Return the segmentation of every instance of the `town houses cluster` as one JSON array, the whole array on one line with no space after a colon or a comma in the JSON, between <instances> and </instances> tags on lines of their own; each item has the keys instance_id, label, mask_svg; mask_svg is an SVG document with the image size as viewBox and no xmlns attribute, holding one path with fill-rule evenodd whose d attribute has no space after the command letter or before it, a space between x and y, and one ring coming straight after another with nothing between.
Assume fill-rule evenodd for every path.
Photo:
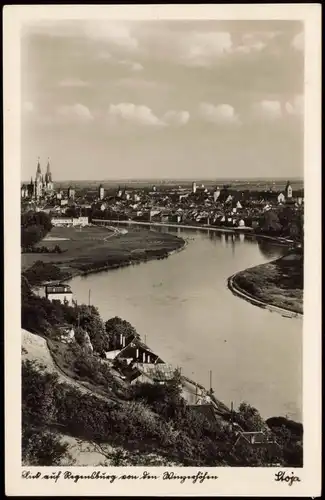
<instances>
[{"instance_id":1,"label":"town houses cluster","mask_svg":"<svg viewBox=\"0 0 325 500\"><path fill-rule=\"evenodd\" d=\"M63 189L57 185L55 190L49 159L47 162L44 176L38 159L35 179L21 186L21 203L22 211L35 210L50 214L53 225L85 225L93 221L132 221L171 224L238 227L254 229L258 227L262 214L270 210L274 212L281 211L285 207L291 207L291 213L303 214L304 200L304 188L294 190L289 180L276 188L272 182L269 186L259 187L253 183L238 187L234 184L207 186L201 183L193 182L178 186L174 184L143 185L139 187L135 184L114 187L108 183L105 186L101 183L87 185L78 182Z\"/></svg>"}]
</instances>

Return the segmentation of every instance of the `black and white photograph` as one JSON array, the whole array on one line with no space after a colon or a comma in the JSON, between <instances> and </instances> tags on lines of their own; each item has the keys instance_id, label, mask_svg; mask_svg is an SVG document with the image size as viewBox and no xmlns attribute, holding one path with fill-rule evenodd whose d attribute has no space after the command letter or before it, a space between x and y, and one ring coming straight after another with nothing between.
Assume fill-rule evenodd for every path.
<instances>
[{"instance_id":1,"label":"black and white photograph","mask_svg":"<svg viewBox=\"0 0 325 500\"><path fill-rule=\"evenodd\" d=\"M20 245L20 309L13 314L21 317L20 462L24 479L32 479L33 470L74 470L89 479L90 469L107 476L115 469L132 471L132 467L159 468L172 485L192 468L198 471L197 482L210 478L209 488L216 488L223 469L239 469L271 469L271 480L298 488L306 462L304 337L313 333L305 330L305 234L310 220L306 215L311 196L306 194L306 27L300 17L253 19L187 18L184 5L184 18L157 17L138 19L70 15L29 17L20 24L19 135L20 160L14 197L19 191ZM279 495L289 494L282 485Z\"/></svg>"}]
</instances>

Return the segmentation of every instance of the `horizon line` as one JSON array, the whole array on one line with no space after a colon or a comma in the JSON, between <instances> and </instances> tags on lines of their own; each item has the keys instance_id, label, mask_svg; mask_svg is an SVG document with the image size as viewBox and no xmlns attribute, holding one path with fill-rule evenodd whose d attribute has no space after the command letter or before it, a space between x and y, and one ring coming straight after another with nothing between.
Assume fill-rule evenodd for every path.
<instances>
[{"instance_id":1,"label":"horizon line","mask_svg":"<svg viewBox=\"0 0 325 500\"><path fill-rule=\"evenodd\" d=\"M125 178L111 178L81 179L76 179L72 178L66 179L59 179L55 181L55 183L66 182L71 182L69 181L78 182L121 182L130 181L134 182L155 181L160 181L168 182L177 181L177 182L184 181L189 182L212 181L230 181L234 182L251 181L285 181L289 180L296 181L304 181L304 177L296 177L284 176L282 177L244 177L240 178L230 177L224 177L188 178L156 178L152 177L140 178L135 177ZM21 182L25 182L22 179Z\"/></svg>"}]
</instances>

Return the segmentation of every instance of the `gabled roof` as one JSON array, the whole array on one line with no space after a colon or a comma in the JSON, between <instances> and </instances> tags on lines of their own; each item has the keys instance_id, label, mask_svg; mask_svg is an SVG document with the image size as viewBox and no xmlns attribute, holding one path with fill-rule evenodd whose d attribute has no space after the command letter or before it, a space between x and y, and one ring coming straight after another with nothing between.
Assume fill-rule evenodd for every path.
<instances>
[{"instance_id":1,"label":"gabled roof","mask_svg":"<svg viewBox=\"0 0 325 500\"><path fill-rule=\"evenodd\" d=\"M244 438L247 443L250 444L277 444L276 440L272 437L262 431L255 431L249 432L243 431L245 432L240 432L239 437L240 439L240 437Z\"/></svg>"},{"instance_id":2,"label":"gabled roof","mask_svg":"<svg viewBox=\"0 0 325 500\"><path fill-rule=\"evenodd\" d=\"M142 373L146 375L150 378L156 381L164 381L172 379L174 375L174 368L170 365L162 363L161 364L147 363L137 363L137 367Z\"/></svg>"}]
</instances>

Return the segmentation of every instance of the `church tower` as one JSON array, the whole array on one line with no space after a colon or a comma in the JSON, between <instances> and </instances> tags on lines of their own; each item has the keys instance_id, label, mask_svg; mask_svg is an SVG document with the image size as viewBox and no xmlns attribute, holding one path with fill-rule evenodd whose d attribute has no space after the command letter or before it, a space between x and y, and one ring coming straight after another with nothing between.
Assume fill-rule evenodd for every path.
<instances>
[{"instance_id":1,"label":"church tower","mask_svg":"<svg viewBox=\"0 0 325 500\"><path fill-rule=\"evenodd\" d=\"M35 181L34 185L35 185L34 191L34 195L36 199L39 199L42 195L43 188L43 184L41 170L39 158L38 159L37 168L36 172Z\"/></svg>"},{"instance_id":2,"label":"church tower","mask_svg":"<svg viewBox=\"0 0 325 500\"><path fill-rule=\"evenodd\" d=\"M291 181L288 181L285 189L285 193L286 199L291 199L292 197L292 188L290 182Z\"/></svg>"},{"instance_id":3,"label":"church tower","mask_svg":"<svg viewBox=\"0 0 325 500\"><path fill-rule=\"evenodd\" d=\"M53 192L54 184L53 186L52 175L50 168L50 164L49 159L48 157L47 167L45 177L45 188L46 192L50 193Z\"/></svg>"}]
</instances>

